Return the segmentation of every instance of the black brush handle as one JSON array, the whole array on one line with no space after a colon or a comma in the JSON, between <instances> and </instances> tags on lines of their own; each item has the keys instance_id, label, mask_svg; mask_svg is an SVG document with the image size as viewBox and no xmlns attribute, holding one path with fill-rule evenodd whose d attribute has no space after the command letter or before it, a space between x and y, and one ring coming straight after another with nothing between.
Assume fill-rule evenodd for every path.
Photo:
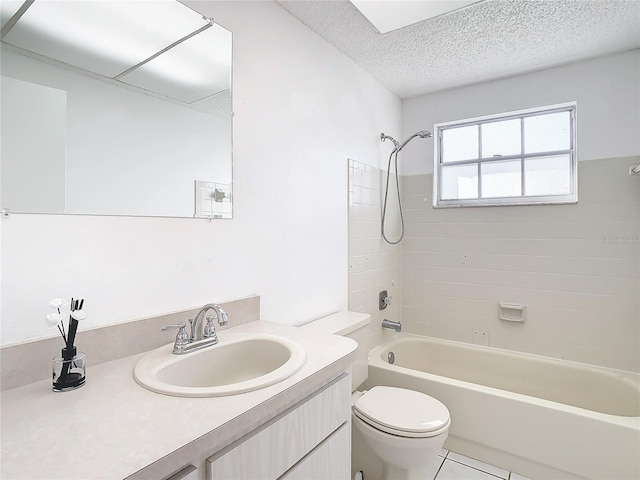
<instances>
[{"instance_id":1,"label":"black brush handle","mask_svg":"<svg viewBox=\"0 0 640 480\"><path fill-rule=\"evenodd\" d=\"M67 349L71 349L74 347L74 343L76 335L78 325L78 321L72 318L70 321L69 326Z\"/></svg>"},{"instance_id":2,"label":"black brush handle","mask_svg":"<svg viewBox=\"0 0 640 480\"><path fill-rule=\"evenodd\" d=\"M74 346L75 339L78 326L78 321L76 320L70 315L69 326L69 330L67 338L67 349L72 349ZM71 311L81 310L84 300L72 300L71 305Z\"/></svg>"}]
</instances>

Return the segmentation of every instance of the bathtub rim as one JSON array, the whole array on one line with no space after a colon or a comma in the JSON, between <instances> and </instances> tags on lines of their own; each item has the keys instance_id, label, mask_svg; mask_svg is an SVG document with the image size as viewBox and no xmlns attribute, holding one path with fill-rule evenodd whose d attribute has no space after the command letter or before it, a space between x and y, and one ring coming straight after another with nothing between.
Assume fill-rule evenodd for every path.
<instances>
[{"instance_id":1,"label":"bathtub rim","mask_svg":"<svg viewBox=\"0 0 640 480\"><path fill-rule=\"evenodd\" d=\"M477 351L490 350L503 355L528 357L539 361L565 363L581 368L604 371L617 376L622 376L622 381L628 382L640 390L640 374L624 370L615 369L523 352L514 351L494 347L471 344L463 342L409 333L397 333L386 341L370 350L368 357L369 365L392 372L398 371L407 375L422 376L429 380L461 388L466 388L486 394L510 398L514 400L529 403L563 412L586 417L640 431L640 416L623 416L599 412L550 400L461 380L451 378L431 373L391 364L384 360L381 354L392 345L404 339L420 339L436 343L440 343Z\"/></svg>"}]
</instances>

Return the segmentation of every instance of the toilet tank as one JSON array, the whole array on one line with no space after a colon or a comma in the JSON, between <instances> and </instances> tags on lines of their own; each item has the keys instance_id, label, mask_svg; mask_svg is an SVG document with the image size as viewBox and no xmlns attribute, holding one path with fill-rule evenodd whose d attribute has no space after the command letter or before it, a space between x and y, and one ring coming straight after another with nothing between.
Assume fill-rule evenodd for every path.
<instances>
[{"instance_id":1,"label":"toilet tank","mask_svg":"<svg viewBox=\"0 0 640 480\"><path fill-rule=\"evenodd\" d=\"M370 349L369 340L369 326L371 319L371 315L357 312L343 311L319 319L308 323L300 327L301 328L312 332L333 334L347 337L355 340L358 344L356 351L356 359L352 367L352 391L354 391L367 379L368 373L368 353Z\"/></svg>"}]
</instances>

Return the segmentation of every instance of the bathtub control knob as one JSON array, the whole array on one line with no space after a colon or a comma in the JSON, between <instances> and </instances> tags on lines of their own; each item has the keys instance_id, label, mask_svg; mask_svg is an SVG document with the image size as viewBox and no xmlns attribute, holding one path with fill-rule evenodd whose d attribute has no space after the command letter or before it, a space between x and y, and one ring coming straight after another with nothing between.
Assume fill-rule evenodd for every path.
<instances>
[{"instance_id":1,"label":"bathtub control knob","mask_svg":"<svg viewBox=\"0 0 640 480\"><path fill-rule=\"evenodd\" d=\"M391 303L392 298L388 294L387 290L384 290L379 293L379 310L383 310L387 308Z\"/></svg>"}]
</instances>

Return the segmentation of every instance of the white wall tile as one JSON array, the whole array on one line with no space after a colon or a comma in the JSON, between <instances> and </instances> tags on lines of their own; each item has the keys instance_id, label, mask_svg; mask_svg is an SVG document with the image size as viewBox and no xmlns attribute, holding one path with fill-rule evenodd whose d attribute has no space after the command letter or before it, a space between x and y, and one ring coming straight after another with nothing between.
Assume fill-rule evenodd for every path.
<instances>
[{"instance_id":1,"label":"white wall tile","mask_svg":"<svg viewBox=\"0 0 640 480\"><path fill-rule=\"evenodd\" d=\"M403 243L403 315L409 330L462 341L475 329L488 330L492 346L635 371L640 370L640 310L639 293L640 251L640 182L629 181L628 165L640 162L640 156L579 162L580 201L578 205L441 209L425 208L420 204L407 210L408 237ZM498 302L526 304L526 322L520 325L498 320ZM432 175L422 175L415 178L405 178L403 184L410 193L422 188L424 195L430 196Z\"/></svg>"},{"instance_id":2,"label":"white wall tile","mask_svg":"<svg viewBox=\"0 0 640 480\"><path fill-rule=\"evenodd\" d=\"M401 321L402 303L402 250L400 245L388 245L381 237L381 201L386 173L377 168L367 165L363 167L364 174L359 176L358 169L350 168L348 173L363 185L363 198L361 204L355 203L349 205L349 309L369 314L373 317L370 329L370 347L377 345L391 334L380 327L383 318ZM398 232L393 227L398 225L399 211L396 206L388 209L387 217L390 227L385 231L392 236ZM392 298L392 304L381 312L378 308L378 293L385 289ZM390 194L390 205L397 202Z\"/></svg>"}]
</instances>

